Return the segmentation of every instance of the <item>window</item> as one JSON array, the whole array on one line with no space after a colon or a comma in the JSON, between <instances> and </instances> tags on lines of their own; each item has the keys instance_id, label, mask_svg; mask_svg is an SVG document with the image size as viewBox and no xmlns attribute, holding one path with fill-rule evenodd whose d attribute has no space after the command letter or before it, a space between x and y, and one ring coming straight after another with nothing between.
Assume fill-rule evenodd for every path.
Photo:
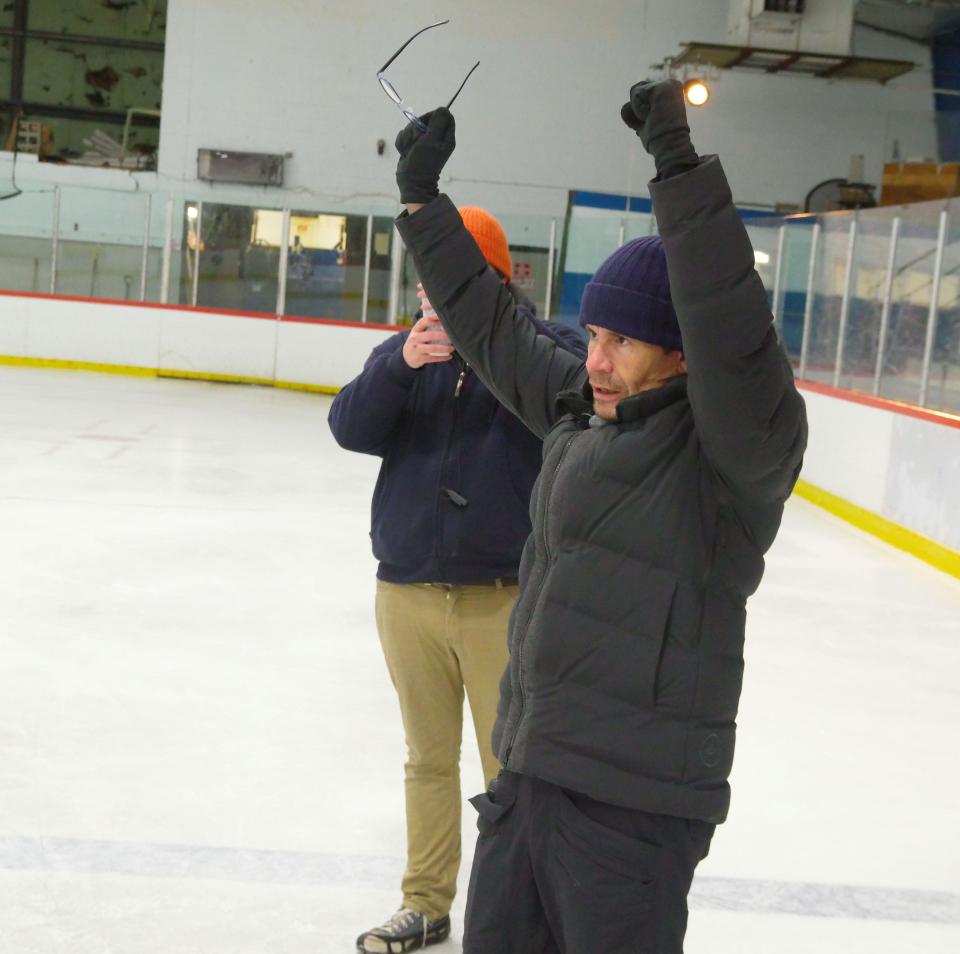
<instances>
[{"instance_id":1,"label":"window","mask_svg":"<svg viewBox=\"0 0 960 954\"><path fill-rule=\"evenodd\" d=\"M0 14L0 64L0 103L1 145L8 150L37 153L42 160L137 169L155 169L158 142L167 0L127 0L123 1L79 0L66 5L55 0L11 0Z\"/></svg>"}]
</instances>

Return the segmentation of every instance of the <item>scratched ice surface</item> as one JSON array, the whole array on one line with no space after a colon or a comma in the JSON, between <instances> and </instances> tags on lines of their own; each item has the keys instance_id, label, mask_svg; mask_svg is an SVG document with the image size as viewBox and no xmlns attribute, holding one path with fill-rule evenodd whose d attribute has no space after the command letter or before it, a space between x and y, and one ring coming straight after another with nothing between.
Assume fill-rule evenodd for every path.
<instances>
[{"instance_id":1,"label":"scratched ice surface","mask_svg":"<svg viewBox=\"0 0 960 954\"><path fill-rule=\"evenodd\" d=\"M337 449L325 424L329 398L267 389L0 367L0 954L322 954L352 951L356 933L386 918L398 904L403 855L401 731L372 619L374 568L366 530L377 461ZM960 584L796 499L790 503L759 594L749 606L746 671L730 821L720 828L692 892L687 953L947 954L960 950L960 773L955 756L960 715ZM459 949L473 817L468 805L464 815L464 865L449 952ZM469 740L464 747L464 795L479 787L480 765Z\"/></svg>"}]
</instances>

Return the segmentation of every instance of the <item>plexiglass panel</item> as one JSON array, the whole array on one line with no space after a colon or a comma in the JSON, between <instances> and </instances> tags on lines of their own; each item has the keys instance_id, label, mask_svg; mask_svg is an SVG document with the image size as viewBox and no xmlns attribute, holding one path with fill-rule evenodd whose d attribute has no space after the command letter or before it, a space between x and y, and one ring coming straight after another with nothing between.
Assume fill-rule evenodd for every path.
<instances>
[{"instance_id":1,"label":"plexiglass panel","mask_svg":"<svg viewBox=\"0 0 960 954\"><path fill-rule=\"evenodd\" d=\"M783 260L780 272L780 281L776 311L778 330L791 363L795 370L799 368L801 354L807 295L807 289L814 228L816 221L814 216L799 216L786 219L782 254Z\"/></svg>"},{"instance_id":2,"label":"plexiglass panel","mask_svg":"<svg viewBox=\"0 0 960 954\"><path fill-rule=\"evenodd\" d=\"M61 294L117 300L139 300L147 201L146 195L134 192L121 193L87 189L65 188L61 190L59 240L56 276L56 291Z\"/></svg>"},{"instance_id":3,"label":"plexiglass panel","mask_svg":"<svg viewBox=\"0 0 960 954\"><path fill-rule=\"evenodd\" d=\"M127 191L72 186L29 188L0 204L0 289L58 294L123 301L161 302L165 244L170 243L168 302L275 316L280 303L289 317L383 324L391 321L392 281L396 273L397 320L409 323L419 306L412 262L396 237L391 208L358 211L350 202L331 210L291 210L287 230L283 209L245 205L242 192L222 192L220 201L200 203L195 196L142 191L134 185ZM952 202L947 222L937 305L930 322L942 201L907 206L782 218L745 211L742 215L785 349L797 371L806 339L806 378L915 405L925 400L928 407L960 414L960 204ZM543 316L577 326L583 289L603 260L622 243L657 231L647 200L635 200L632 209L573 205L567 220L491 209L507 231L513 264L511 280ZM56 268L53 273L53 224L59 207ZM851 225L857 223L848 276ZM280 296L281 264L286 270L285 295ZM928 340L931 360L924 379L924 357ZM549 273L551 240L554 248L552 281ZM807 302L812 257L813 293Z\"/></svg>"},{"instance_id":4,"label":"plexiglass panel","mask_svg":"<svg viewBox=\"0 0 960 954\"><path fill-rule=\"evenodd\" d=\"M20 194L0 202L0 288L16 291L49 293L50 289L50 273L54 208L54 192L52 188L36 191L25 189Z\"/></svg>"},{"instance_id":5,"label":"plexiglass panel","mask_svg":"<svg viewBox=\"0 0 960 954\"><path fill-rule=\"evenodd\" d=\"M860 211L857 216L857 230L850 285L850 294L839 387L866 392L872 392L883 309L883 298L886 286L893 222L901 210L894 207Z\"/></svg>"},{"instance_id":6,"label":"plexiglass panel","mask_svg":"<svg viewBox=\"0 0 960 954\"><path fill-rule=\"evenodd\" d=\"M574 206L570 213L564 253L559 308L559 318L567 323L576 324L584 288L598 267L626 238L627 224L625 211L579 206ZM646 223L636 223L635 228L642 228Z\"/></svg>"},{"instance_id":7,"label":"plexiglass panel","mask_svg":"<svg viewBox=\"0 0 960 954\"><path fill-rule=\"evenodd\" d=\"M952 200L950 205L938 299L939 307L933 335L933 345L927 383L926 406L952 412L960 412L960 204Z\"/></svg>"},{"instance_id":8,"label":"plexiglass panel","mask_svg":"<svg viewBox=\"0 0 960 954\"><path fill-rule=\"evenodd\" d=\"M778 249L782 219L774 216L747 216L743 220L754 251L755 267L767 292L769 304L772 310L774 292L778 263Z\"/></svg>"},{"instance_id":9,"label":"plexiglass panel","mask_svg":"<svg viewBox=\"0 0 960 954\"><path fill-rule=\"evenodd\" d=\"M926 203L903 207L899 241L897 247L891 298L889 327L881 367L880 396L910 403L918 403L927 322L929 314L941 203Z\"/></svg>"},{"instance_id":10,"label":"plexiglass panel","mask_svg":"<svg viewBox=\"0 0 960 954\"><path fill-rule=\"evenodd\" d=\"M816 255L813 297L804 376L809 380L832 383L836 359L844 284L846 276L848 243L851 218L844 215L833 214L820 217L821 230Z\"/></svg>"}]
</instances>

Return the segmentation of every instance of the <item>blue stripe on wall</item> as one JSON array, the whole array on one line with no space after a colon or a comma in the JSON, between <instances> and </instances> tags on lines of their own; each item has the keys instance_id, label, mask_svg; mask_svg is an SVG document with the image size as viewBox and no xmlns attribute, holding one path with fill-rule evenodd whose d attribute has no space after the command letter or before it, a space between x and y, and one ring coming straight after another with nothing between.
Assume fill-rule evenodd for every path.
<instances>
[{"instance_id":1,"label":"blue stripe on wall","mask_svg":"<svg viewBox=\"0 0 960 954\"><path fill-rule=\"evenodd\" d=\"M623 212L648 213L652 212L652 203L649 198L640 196L631 196L627 207L628 199L626 195L578 190L571 193L571 202L573 206L613 210ZM782 214L769 209L737 208L742 219L750 219L776 217Z\"/></svg>"},{"instance_id":2,"label":"blue stripe on wall","mask_svg":"<svg viewBox=\"0 0 960 954\"><path fill-rule=\"evenodd\" d=\"M586 191L573 191L571 195L571 201L574 206L608 209L618 211L643 212L649 213L652 209L652 204L650 198L635 196L630 196L628 209L627 204L627 196L618 194Z\"/></svg>"}]
</instances>

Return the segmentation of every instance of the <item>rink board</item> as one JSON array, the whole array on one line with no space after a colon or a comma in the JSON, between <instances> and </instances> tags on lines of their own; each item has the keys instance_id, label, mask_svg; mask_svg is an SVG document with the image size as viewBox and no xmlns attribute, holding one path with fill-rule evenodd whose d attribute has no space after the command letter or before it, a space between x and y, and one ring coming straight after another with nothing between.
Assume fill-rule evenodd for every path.
<instances>
[{"instance_id":1,"label":"rink board","mask_svg":"<svg viewBox=\"0 0 960 954\"><path fill-rule=\"evenodd\" d=\"M0 292L0 357L29 360L23 363L83 363L118 372L165 374L296 387L334 392L354 377L374 346L396 332L396 327L219 310Z\"/></svg>"},{"instance_id":2,"label":"rink board","mask_svg":"<svg viewBox=\"0 0 960 954\"><path fill-rule=\"evenodd\" d=\"M355 376L375 346L397 332L395 327L186 307L111 302L55 296L0 292L0 362L45 365L129 373L254 383L334 393ZM960 547L960 418L842 391L809 382L801 382L811 429L800 492L829 510L955 575ZM857 519L858 510L881 520Z\"/></svg>"}]
</instances>

